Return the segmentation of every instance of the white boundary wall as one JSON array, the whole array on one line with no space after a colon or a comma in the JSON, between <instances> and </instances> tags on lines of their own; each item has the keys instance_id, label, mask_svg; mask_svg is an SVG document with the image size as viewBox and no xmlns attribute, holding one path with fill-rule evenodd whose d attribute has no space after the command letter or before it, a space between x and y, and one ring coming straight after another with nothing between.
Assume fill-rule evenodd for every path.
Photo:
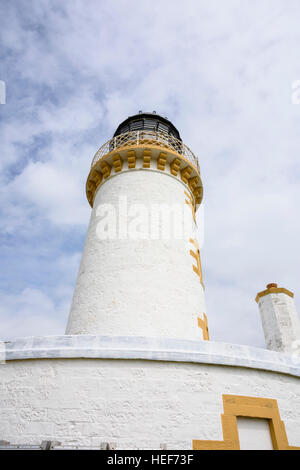
<instances>
[{"instance_id":1,"label":"white boundary wall","mask_svg":"<svg viewBox=\"0 0 300 470\"><path fill-rule=\"evenodd\" d=\"M0 438L15 444L38 444L43 440L56 440L63 444L98 445L102 442L115 442L117 449L150 448L159 449L160 444L167 444L168 449L192 449L192 439L222 440L221 419L223 393L277 399L281 418L285 423L289 445L300 446L300 370L299 361L290 355L241 346L201 341L197 342L143 338L80 337L21 338L6 345L6 363L0 366ZM130 356L136 359L125 359Z\"/></svg>"}]
</instances>

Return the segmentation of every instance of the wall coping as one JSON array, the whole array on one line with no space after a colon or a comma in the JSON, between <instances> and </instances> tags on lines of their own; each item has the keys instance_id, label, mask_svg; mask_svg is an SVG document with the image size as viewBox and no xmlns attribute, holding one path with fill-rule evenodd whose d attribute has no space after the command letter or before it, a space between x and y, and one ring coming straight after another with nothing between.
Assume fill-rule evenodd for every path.
<instances>
[{"instance_id":1,"label":"wall coping","mask_svg":"<svg viewBox=\"0 0 300 470\"><path fill-rule=\"evenodd\" d=\"M17 360L36 359L77 358L122 359L135 359L156 361L179 362L220 365L264 370L282 373L300 377L300 354L289 354L242 345L206 341L195 341L163 338L116 336L68 335L62 336L42 336L17 338L11 341L2 342L0 349L0 358L2 362Z\"/></svg>"},{"instance_id":2,"label":"wall coping","mask_svg":"<svg viewBox=\"0 0 300 470\"><path fill-rule=\"evenodd\" d=\"M265 290L258 293L255 299L256 302L258 303L261 298L269 294L278 294L283 293L291 297L292 298L294 298L294 293L284 288L272 287L270 287Z\"/></svg>"}]
</instances>

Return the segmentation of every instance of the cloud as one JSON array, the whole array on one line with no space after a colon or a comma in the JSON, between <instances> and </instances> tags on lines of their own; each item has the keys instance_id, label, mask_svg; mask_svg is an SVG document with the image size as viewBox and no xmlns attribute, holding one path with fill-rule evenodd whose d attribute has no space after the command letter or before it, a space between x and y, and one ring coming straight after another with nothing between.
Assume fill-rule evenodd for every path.
<instances>
[{"instance_id":1,"label":"cloud","mask_svg":"<svg viewBox=\"0 0 300 470\"><path fill-rule=\"evenodd\" d=\"M87 218L87 209L86 204L82 204L81 198L79 196L77 189L80 185L82 188L82 182L74 173L70 173L67 169L50 164L37 162L29 164L24 171L15 181L15 186L19 196L24 198L32 204L36 204L40 212L40 217L48 218L52 222L57 225L62 225L66 224L75 225L81 221L86 222Z\"/></svg>"},{"instance_id":2,"label":"cloud","mask_svg":"<svg viewBox=\"0 0 300 470\"><path fill-rule=\"evenodd\" d=\"M7 340L22 336L47 335L64 334L72 297L74 284L78 270L81 254L80 252L74 252L68 255L64 254L59 255L58 249L53 250L58 257L54 260L50 248L47 252L43 247L28 254L29 246L19 253L18 260L15 267L20 271L15 279L15 289L8 285L6 289L0 289L1 302L0 311L0 335L2 340ZM23 279L23 284L35 283L37 287L26 287L22 289L18 288L20 285L19 278ZM39 268L38 257L44 268ZM12 268L12 275L16 273ZM28 262L27 255L29 259L29 266Z\"/></svg>"},{"instance_id":3,"label":"cloud","mask_svg":"<svg viewBox=\"0 0 300 470\"><path fill-rule=\"evenodd\" d=\"M50 303L43 315L51 317L55 308L63 308L57 303L52 284L47 289L46 259L42 260L39 247L45 251L51 232L51 257L71 256L81 251L90 215L83 188L92 158L98 147L108 140L121 120L141 109L145 111L155 110L173 121L186 144L198 155L204 186L205 224L205 242L202 253L211 336L217 339L264 346L255 296L271 280L294 291L299 311L298 267L300 260L298 246L300 225L297 217L300 199L299 188L300 107L291 104L291 87L294 80L300 79L298 40L299 2L279 0L253 1L247 7L238 0L228 0L224 5L218 0L181 2L169 0L159 3L131 0L129 14L128 3L121 0L96 2L45 0L13 3L7 0L1 4L3 22L1 29L3 76L7 86L7 104L0 108L2 123L0 134L2 153L0 182L0 220L5 240L4 247L27 247L34 266L40 266L43 293ZM27 289L40 291L36 278L26 267L26 276L11 295L17 305ZM4 300L13 321L20 319L9 300ZM68 271L61 270L57 261L57 287L61 284ZM64 303L71 302L71 286L75 276L69 282ZM6 249L6 258L14 266L12 248ZM8 271L13 280L16 273ZM7 328L15 328L11 322Z\"/></svg>"},{"instance_id":4,"label":"cloud","mask_svg":"<svg viewBox=\"0 0 300 470\"><path fill-rule=\"evenodd\" d=\"M27 288L17 295L9 295L2 293L1 298L0 319L1 317L1 338L7 340L22 336L38 336L60 334L64 334L66 319L67 321L67 311L68 302L61 301L57 304L46 294L38 289Z\"/></svg>"}]
</instances>

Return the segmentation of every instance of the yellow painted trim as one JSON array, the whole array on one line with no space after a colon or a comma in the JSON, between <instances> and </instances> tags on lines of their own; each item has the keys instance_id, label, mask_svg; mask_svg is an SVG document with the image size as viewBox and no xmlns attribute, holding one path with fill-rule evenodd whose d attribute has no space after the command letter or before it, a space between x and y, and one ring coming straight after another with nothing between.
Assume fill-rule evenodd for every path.
<instances>
[{"instance_id":1,"label":"yellow painted trim","mask_svg":"<svg viewBox=\"0 0 300 470\"><path fill-rule=\"evenodd\" d=\"M195 176L188 179L188 185L189 187L192 191L195 190L198 185L198 184L200 180L201 179L197 176Z\"/></svg>"},{"instance_id":2,"label":"yellow painted trim","mask_svg":"<svg viewBox=\"0 0 300 470\"><path fill-rule=\"evenodd\" d=\"M257 304L260 298L269 294L278 293L284 293L292 298L294 298L294 293L284 288L272 287L258 293L255 299L256 303L257 301Z\"/></svg>"},{"instance_id":3,"label":"yellow painted trim","mask_svg":"<svg viewBox=\"0 0 300 470\"><path fill-rule=\"evenodd\" d=\"M123 166L123 161L119 154L117 154L112 157L113 163L114 168L115 172L120 172L122 170Z\"/></svg>"},{"instance_id":4,"label":"yellow painted trim","mask_svg":"<svg viewBox=\"0 0 300 470\"><path fill-rule=\"evenodd\" d=\"M134 151L134 149L153 149L157 150L158 148L167 153L175 156L181 160L185 162L191 166L200 177L200 173L198 168L189 160L181 154L177 152L173 149L165 146L160 146L148 144L141 144L139 145L135 144L131 146L127 145L123 147L117 147L119 148L113 150L102 157L102 158L95 162L95 164L90 168L93 169L99 162L104 160L116 153L120 153L123 151Z\"/></svg>"},{"instance_id":5,"label":"yellow painted trim","mask_svg":"<svg viewBox=\"0 0 300 470\"><path fill-rule=\"evenodd\" d=\"M205 319L200 319L202 318L198 317L198 328L199 326L202 330L203 334L203 340L209 340L209 335L208 324L207 317L205 313L203 313L203 318Z\"/></svg>"},{"instance_id":6,"label":"yellow painted trim","mask_svg":"<svg viewBox=\"0 0 300 470\"><path fill-rule=\"evenodd\" d=\"M164 171L166 166L167 156L168 155L164 152L161 152L157 160L157 169Z\"/></svg>"},{"instance_id":7,"label":"yellow painted trim","mask_svg":"<svg viewBox=\"0 0 300 470\"><path fill-rule=\"evenodd\" d=\"M172 175L177 176L181 165L181 159L177 158L175 158L170 165L170 170Z\"/></svg>"},{"instance_id":8,"label":"yellow painted trim","mask_svg":"<svg viewBox=\"0 0 300 470\"><path fill-rule=\"evenodd\" d=\"M143 169L151 168L151 158L156 159L157 169L161 171L165 171L168 157L173 155L177 157L170 163L170 173L177 177L179 170L182 181L187 184L194 197L194 205L195 211L202 200L203 194L203 189L199 171L189 160L172 149L165 147L161 147L162 150L157 158L151 155L153 149L157 152L159 146L153 145L148 145L140 144L128 148L128 146L122 147L118 147L118 151L114 150L106 154L93 165L88 176L86 187L86 194L89 202L92 207L95 193L99 185L103 183L103 178L106 179L110 176L112 167L116 173L123 171L123 161L125 150L127 154L128 169L136 169L136 154L135 150L139 149L143 149ZM187 165L180 171L181 163L186 161ZM196 173L196 176L190 176Z\"/></svg>"},{"instance_id":9,"label":"yellow painted trim","mask_svg":"<svg viewBox=\"0 0 300 470\"><path fill-rule=\"evenodd\" d=\"M106 161L102 161L104 162L101 162L100 167L102 171L103 175L105 179L109 177L111 173L111 167Z\"/></svg>"},{"instance_id":10,"label":"yellow painted trim","mask_svg":"<svg viewBox=\"0 0 300 470\"><path fill-rule=\"evenodd\" d=\"M195 246L196 250L196 252L195 252L192 250L190 250L190 254L196 261L197 266L193 265L193 270L197 275L198 276L203 287L204 288L203 278L202 267L201 263L200 252L198 242L194 239L190 238L190 243L191 243Z\"/></svg>"},{"instance_id":11,"label":"yellow painted trim","mask_svg":"<svg viewBox=\"0 0 300 470\"><path fill-rule=\"evenodd\" d=\"M180 175L181 173L181 179L184 183L188 184L188 181L192 172L192 168L189 166L188 166L181 170Z\"/></svg>"},{"instance_id":12,"label":"yellow painted trim","mask_svg":"<svg viewBox=\"0 0 300 470\"><path fill-rule=\"evenodd\" d=\"M189 206L192 212L193 219L196 225L197 225L196 219L195 208L194 202L192 196L186 191L184 191L184 193L188 199L185 199L185 203Z\"/></svg>"},{"instance_id":13,"label":"yellow painted trim","mask_svg":"<svg viewBox=\"0 0 300 470\"><path fill-rule=\"evenodd\" d=\"M143 168L150 168L151 164L151 150L145 149L143 153Z\"/></svg>"},{"instance_id":14,"label":"yellow painted trim","mask_svg":"<svg viewBox=\"0 0 300 470\"><path fill-rule=\"evenodd\" d=\"M90 178L96 185L96 187L101 183L103 179L103 175L99 170L95 169L91 172Z\"/></svg>"},{"instance_id":15,"label":"yellow painted trim","mask_svg":"<svg viewBox=\"0 0 300 470\"><path fill-rule=\"evenodd\" d=\"M278 406L276 399L230 395L223 395L223 404L224 414L221 415L223 435L223 441L193 440L193 450L240 450L239 436L238 432L237 417L263 418L269 420L270 432L274 450L300 450L300 447L289 446L284 423L281 419Z\"/></svg>"},{"instance_id":16,"label":"yellow painted trim","mask_svg":"<svg viewBox=\"0 0 300 470\"><path fill-rule=\"evenodd\" d=\"M131 150L127 152L128 166L128 168L132 168L131 169L136 167L136 156L135 151Z\"/></svg>"},{"instance_id":17,"label":"yellow painted trim","mask_svg":"<svg viewBox=\"0 0 300 470\"><path fill-rule=\"evenodd\" d=\"M200 204L203 196L203 189L202 185L201 185L197 187L193 190L192 191L194 196L196 200L196 204Z\"/></svg>"}]
</instances>

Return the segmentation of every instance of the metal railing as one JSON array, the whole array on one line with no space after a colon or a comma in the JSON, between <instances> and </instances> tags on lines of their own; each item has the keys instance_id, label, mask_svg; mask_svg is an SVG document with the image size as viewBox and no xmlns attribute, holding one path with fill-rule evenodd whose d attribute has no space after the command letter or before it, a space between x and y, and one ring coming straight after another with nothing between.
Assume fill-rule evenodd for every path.
<instances>
[{"instance_id":1,"label":"metal railing","mask_svg":"<svg viewBox=\"0 0 300 470\"><path fill-rule=\"evenodd\" d=\"M62 444L58 441L42 441L41 444L12 444L7 441L0 441L0 450L37 450L117 450L117 444L114 442L100 442L99 445L89 446L78 444ZM159 450L167 450L168 448L166 443L160 443L158 447ZM153 450L150 446L148 450ZM118 450L128 450L122 448Z\"/></svg>"},{"instance_id":2,"label":"metal railing","mask_svg":"<svg viewBox=\"0 0 300 470\"><path fill-rule=\"evenodd\" d=\"M12 444L6 441L0 441L0 451L3 450L113 450L117 447L115 443L106 442L102 442L97 446L86 446L78 444L71 445L63 445L58 441L42 441L41 444Z\"/></svg>"},{"instance_id":3,"label":"metal railing","mask_svg":"<svg viewBox=\"0 0 300 470\"><path fill-rule=\"evenodd\" d=\"M105 155L119 148L133 147L139 145L152 145L164 148L169 148L175 151L184 157L194 165L198 170L200 172L198 160L191 150L187 146L170 134L160 131L143 130L141 131L133 131L121 134L114 137L104 144L96 153L92 162L92 167Z\"/></svg>"}]
</instances>

